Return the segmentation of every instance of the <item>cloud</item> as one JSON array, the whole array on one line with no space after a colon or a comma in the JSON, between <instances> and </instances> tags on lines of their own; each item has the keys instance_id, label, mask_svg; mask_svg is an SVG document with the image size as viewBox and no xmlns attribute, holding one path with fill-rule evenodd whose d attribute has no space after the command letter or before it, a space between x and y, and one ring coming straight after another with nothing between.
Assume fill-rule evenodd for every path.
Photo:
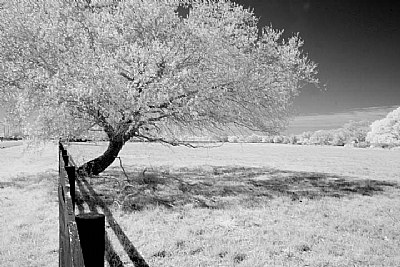
<instances>
[{"instance_id":1,"label":"cloud","mask_svg":"<svg viewBox=\"0 0 400 267\"><path fill-rule=\"evenodd\" d=\"M399 107L397 106L384 106L380 107L374 107L355 109L350 110L346 112L333 113L325 114L314 114L299 116L295 117L291 122L285 134L299 134L305 131L313 131L327 129L333 129L342 127L343 125L351 120L356 121L366 120L372 122L376 120L384 118L389 112Z\"/></svg>"}]
</instances>

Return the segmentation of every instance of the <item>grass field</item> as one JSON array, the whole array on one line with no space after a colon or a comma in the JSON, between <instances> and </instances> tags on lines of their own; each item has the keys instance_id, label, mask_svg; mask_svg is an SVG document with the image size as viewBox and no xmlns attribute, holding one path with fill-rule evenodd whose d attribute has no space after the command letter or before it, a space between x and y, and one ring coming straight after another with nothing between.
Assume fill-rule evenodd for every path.
<instances>
[{"instance_id":1,"label":"grass field","mask_svg":"<svg viewBox=\"0 0 400 267\"><path fill-rule=\"evenodd\" d=\"M129 253L136 249L150 266L400 266L400 163L400 150L393 150L279 145L269 144L226 144L220 147L191 149L183 147L173 148L155 144L138 144L130 143L121 151L120 156L109 169L98 177L89 178L86 186L96 191L108 215L107 234L115 252L115 261L125 266L133 266L134 257ZM0 266L58 266L58 212L55 192L57 161L57 152L55 145L27 150L24 146L0 149L0 220ZM100 154L105 148L105 144L72 144L68 149L78 164ZM78 194L82 209L86 207L84 195Z\"/></svg>"},{"instance_id":2,"label":"grass field","mask_svg":"<svg viewBox=\"0 0 400 267\"><path fill-rule=\"evenodd\" d=\"M0 149L8 148L10 147L22 145L24 143L21 141L1 141L0 144Z\"/></svg>"},{"instance_id":3,"label":"grass field","mask_svg":"<svg viewBox=\"0 0 400 267\"><path fill-rule=\"evenodd\" d=\"M0 150L0 266L58 266L58 210L56 189L57 179L57 151L55 146L48 145L32 148L25 146L11 146Z\"/></svg>"},{"instance_id":4,"label":"grass field","mask_svg":"<svg viewBox=\"0 0 400 267\"><path fill-rule=\"evenodd\" d=\"M174 148L151 144L130 144L120 152L124 174L117 159L109 170L97 178L89 178L90 184L108 204L115 220L128 238L151 266L400 266L400 261L400 196L399 192L400 170L400 151L393 150L279 145L267 144L226 144L222 147L191 149L183 147ZM104 145L72 145L70 150L77 162L81 163L104 150ZM134 266L120 245L116 250L125 266ZM118 245L117 232L110 226L107 233Z\"/></svg>"}]
</instances>

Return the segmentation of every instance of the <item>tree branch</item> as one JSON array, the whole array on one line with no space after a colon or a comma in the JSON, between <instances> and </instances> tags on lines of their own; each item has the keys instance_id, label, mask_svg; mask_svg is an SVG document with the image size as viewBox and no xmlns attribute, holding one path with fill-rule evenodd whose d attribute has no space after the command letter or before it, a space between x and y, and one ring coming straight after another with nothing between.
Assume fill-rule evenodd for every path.
<instances>
[{"instance_id":1,"label":"tree branch","mask_svg":"<svg viewBox=\"0 0 400 267\"><path fill-rule=\"evenodd\" d=\"M142 83L134 78L128 75L129 71L124 70L124 71L119 72L119 74L130 82L135 83L135 82L140 86L137 86L137 90L139 94L143 91L144 88L158 80L162 79L165 73L166 67L166 62L164 58L160 61L162 62L156 63L156 64L158 68L156 72L156 75L152 77L146 82ZM139 74L143 74L142 70L141 72L140 70Z\"/></svg>"},{"instance_id":2,"label":"tree branch","mask_svg":"<svg viewBox=\"0 0 400 267\"><path fill-rule=\"evenodd\" d=\"M172 103L174 101L187 97L195 95L195 94L199 92L196 90L197 91L193 91L185 93L182 94L174 97L170 97L167 101L157 105L148 105L149 108L153 108L158 109L168 108Z\"/></svg>"},{"instance_id":3,"label":"tree branch","mask_svg":"<svg viewBox=\"0 0 400 267\"><path fill-rule=\"evenodd\" d=\"M162 138L151 137L143 135L138 133L135 137L146 140L150 142L156 142L168 144L174 146L179 146L181 145L186 146L191 148L195 148L197 146L193 146L192 144L182 141L175 140L173 141L169 141Z\"/></svg>"},{"instance_id":4,"label":"tree branch","mask_svg":"<svg viewBox=\"0 0 400 267\"><path fill-rule=\"evenodd\" d=\"M109 8L114 8L118 7L119 2L121 2L121 0L113 0L109 3L97 4L92 4L92 1L90 0L85 0L83 1L87 3L83 5L83 9L88 9L92 12L96 11L97 10L101 11L102 9Z\"/></svg>"}]
</instances>

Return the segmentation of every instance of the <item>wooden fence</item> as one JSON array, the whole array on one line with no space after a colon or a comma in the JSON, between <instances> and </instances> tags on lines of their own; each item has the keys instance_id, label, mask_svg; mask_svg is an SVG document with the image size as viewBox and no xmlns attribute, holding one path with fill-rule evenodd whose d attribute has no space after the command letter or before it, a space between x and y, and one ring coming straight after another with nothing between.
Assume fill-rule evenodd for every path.
<instances>
[{"instance_id":1,"label":"wooden fence","mask_svg":"<svg viewBox=\"0 0 400 267\"><path fill-rule=\"evenodd\" d=\"M105 222L103 214L99 214L85 213L75 216L75 188L76 168L70 155L60 141L59 146L59 178L58 189L59 211L59 267L100 267L104 266L104 250Z\"/></svg>"},{"instance_id":2,"label":"wooden fence","mask_svg":"<svg viewBox=\"0 0 400 267\"><path fill-rule=\"evenodd\" d=\"M68 178L68 183L66 183L66 179L68 176L67 172L69 161L69 157L67 152L61 143L59 143L59 178L58 189L59 211L59 267L84 267L84 264L81 246L74 212L75 188L74 183L70 183Z\"/></svg>"}]
</instances>

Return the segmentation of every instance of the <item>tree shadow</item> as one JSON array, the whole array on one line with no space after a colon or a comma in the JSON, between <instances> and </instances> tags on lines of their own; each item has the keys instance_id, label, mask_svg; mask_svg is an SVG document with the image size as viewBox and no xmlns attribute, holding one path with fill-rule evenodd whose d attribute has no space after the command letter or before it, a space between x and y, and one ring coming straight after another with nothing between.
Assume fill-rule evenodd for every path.
<instances>
[{"instance_id":1,"label":"tree shadow","mask_svg":"<svg viewBox=\"0 0 400 267\"><path fill-rule=\"evenodd\" d=\"M257 168L230 166L221 166L219 167L193 168L183 168L172 170L162 167L148 171L138 168L128 172L122 172L115 168L108 171L96 178L92 178L97 191L108 201L108 205L117 204L125 211L141 210L153 206L164 206L168 208L186 205L205 208L223 208L234 205L252 206L263 203L268 199L279 197L288 197L294 201L302 201L303 199L316 200L326 197L333 197L337 198L350 197L357 195L366 196L372 196L378 194L384 194L389 188L400 189L399 183L359 178L326 173L288 171L265 168Z\"/></svg>"},{"instance_id":2,"label":"tree shadow","mask_svg":"<svg viewBox=\"0 0 400 267\"><path fill-rule=\"evenodd\" d=\"M79 177L76 181L78 186L76 193L76 204L80 214L81 213L85 212L84 203L88 205L90 212L98 213L97 208L101 208L104 214L109 226L114 232L125 251L135 267L148 267L148 265L118 224L114 218L109 208L109 204L106 200L102 199L102 195L99 195L85 178ZM105 233L105 256L107 261L111 267L117 267L124 266L124 263L114 249L111 241L106 231Z\"/></svg>"}]
</instances>

